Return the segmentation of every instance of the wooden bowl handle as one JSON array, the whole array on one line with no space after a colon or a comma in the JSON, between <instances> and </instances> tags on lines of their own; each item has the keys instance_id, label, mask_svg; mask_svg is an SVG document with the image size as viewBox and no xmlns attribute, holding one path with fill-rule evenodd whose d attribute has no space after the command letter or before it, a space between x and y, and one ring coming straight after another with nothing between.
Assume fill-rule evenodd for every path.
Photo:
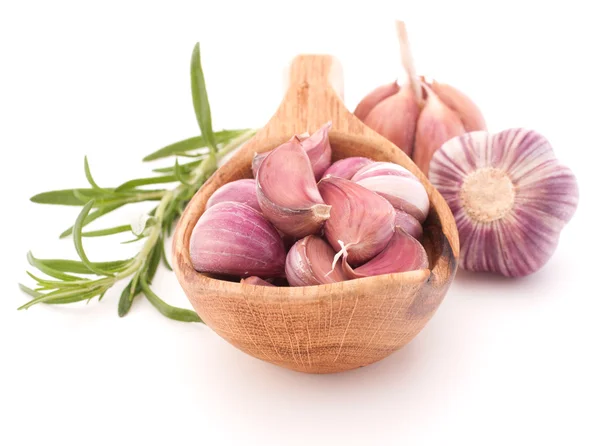
<instances>
[{"instance_id":1,"label":"wooden bowl handle","mask_svg":"<svg viewBox=\"0 0 600 446\"><path fill-rule=\"evenodd\" d=\"M285 95L277 111L270 120L243 149L246 156L255 152L260 152L272 149L274 144L281 144L293 135L308 132L312 133L330 120L336 132L352 136L359 135L364 136L366 128L343 104L343 77L341 65L332 55L319 55L303 54L295 57L288 68L288 87ZM268 146L263 143L269 141Z\"/></svg>"}]
</instances>

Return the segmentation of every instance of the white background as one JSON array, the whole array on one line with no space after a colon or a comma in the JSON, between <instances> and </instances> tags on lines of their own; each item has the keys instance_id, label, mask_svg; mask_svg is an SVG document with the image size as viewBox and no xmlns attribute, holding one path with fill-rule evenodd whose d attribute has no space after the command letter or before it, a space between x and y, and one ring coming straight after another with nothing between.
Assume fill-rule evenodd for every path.
<instances>
[{"instance_id":1,"label":"white background","mask_svg":"<svg viewBox=\"0 0 600 446\"><path fill-rule=\"evenodd\" d=\"M477 2L478 6L449 2L363 2L357 10L328 2L226 2L75 2L55 1L2 1L0 8L0 120L1 180L0 445L160 444L329 445L551 444L600 445L599 331L600 297L598 286L599 100L598 25L591 1L569 1L563 9L548 2ZM204 326L173 322L159 315L142 297L124 320L117 317L117 291L100 302L64 307L37 306L27 311L15 311L27 298L17 290L17 281L27 281L25 255L30 248L40 257L75 256L71 240L59 241L56 236L73 222L78 209L33 205L27 198L44 190L84 186L83 155L88 154L97 181L108 186L148 173L151 167L140 162L144 155L168 143L198 134L187 84L192 45L200 40L215 128L261 126L270 118L282 96L283 70L294 55L301 52L331 52L339 58L345 71L345 99L350 110L371 88L395 78L399 69L392 19L406 19L419 71L462 88L481 106L493 132L516 125L537 129L551 140L557 154L575 172L581 189L580 206L551 261L540 272L518 281L460 272L436 315L412 343L384 361L356 371L326 376L311 376L283 370L240 353ZM124 237L87 245L93 259L123 258L136 246L118 244ZM189 306L173 275L162 270L154 288L174 305ZM98 226L128 221L144 206L102 221Z\"/></svg>"}]
</instances>

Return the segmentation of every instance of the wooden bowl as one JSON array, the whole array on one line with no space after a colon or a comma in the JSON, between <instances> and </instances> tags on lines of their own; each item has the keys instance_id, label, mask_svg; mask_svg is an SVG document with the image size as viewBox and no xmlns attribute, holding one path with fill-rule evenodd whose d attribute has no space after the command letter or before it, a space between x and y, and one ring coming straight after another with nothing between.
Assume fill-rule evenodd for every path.
<instances>
[{"instance_id":1,"label":"wooden bowl","mask_svg":"<svg viewBox=\"0 0 600 446\"><path fill-rule=\"evenodd\" d=\"M455 276L459 246L457 229L452 215L444 200L410 159L396 146L367 127L346 109L331 84L341 85L341 69L331 56L300 55L291 64L289 89L277 112L265 127L261 130L206 182L189 203L177 226L173 244L174 268L179 281L195 310L207 325L231 344L254 357L294 370L311 373L331 373L357 368L383 359L406 344L418 334L437 309ZM254 153L270 150L289 139L293 134L316 130L327 121L333 122L330 138L334 159L357 156L398 163L413 172L426 187L431 203L431 210L424 224L424 245L429 255L430 269L384 275L325 285L305 287L269 287L249 285L215 279L193 270L189 252L190 236L212 193L223 184L242 178L252 178L251 163Z\"/></svg>"}]
</instances>

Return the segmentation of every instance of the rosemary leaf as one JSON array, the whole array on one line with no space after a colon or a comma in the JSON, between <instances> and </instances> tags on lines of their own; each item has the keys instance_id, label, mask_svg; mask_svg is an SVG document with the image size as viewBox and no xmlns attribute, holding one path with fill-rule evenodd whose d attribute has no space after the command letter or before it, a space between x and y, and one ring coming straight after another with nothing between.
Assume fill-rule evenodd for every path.
<instances>
[{"instance_id":1,"label":"rosemary leaf","mask_svg":"<svg viewBox=\"0 0 600 446\"><path fill-rule=\"evenodd\" d=\"M95 220L123 206L125 203L121 204L117 204L100 208L91 213L87 215L83 223L83 227ZM72 226L60 234L59 238L64 238L72 234L73 226Z\"/></svg>"},{"instance_id":2,"label":"rosemary leaf","mask_svg":"<svg viewBox=\"0 0 600 446\"><path fill-rule=\"evenodd\" d=\"M207 143L204 137L200 135L177 142L164 147L150 154L143 158L145 162L173 156L177 153L182 153L206 147ZM215 142L218 144L228 142L248 131L250 129L236 129L232 130L222 130L214 133Z\"/></svg>"},{"instance_id":3,"label":"rosemary leaf","mask_svg":"<svg viewBox=\"0 0 600 446\"><path fill-rule=\"evenodd\" d=\"M131 308L134 298L142 292L139 282L137 284L133 292L132 293L132 288L133 278L128 284L122 291L118 304L118 313L119 317L124 317L128 313Z\"/></svg>"},{"instance_id":4,"label":"rosemary leaf","mask_svg":"<svg viewBox=\"0 0 600 446\"><path fill-rule=\"evenodd\" d=\"M39 263L49 268L66 273L87 274L95 274L94 271L90 270L83 262L75 260L51 259L34 259ZM127 259L125 260L121 260L105 262L90 262L97 268L115 273L123 271L129 267L132 263L134 259Z\"/></svg>"},{"instance_id":5,"label":"rosemary leaf","mask_svg":"<svg viewBox=\"0 0 600 446\"><path fill-rule=\"evenodd\" d=\"M104 189L99 186L98 185L93 178L89 165L89 163L86 155L84 158L84 169L86 178L88 182L92 187L94 189L99 191L106 192Z\"/></svg>"},{"instance_id":6,"label":"rosemary leaf","mask_svg":"<svg viewBox=\"0 0 600 446\"><path fill-rule=\"evenodd\" d=\"M30 265L38 269L45 274L51 277L65 281L76 281L82 279L76 276L70 275L49 266L42 261L35 258L31 252L28 252L27 259Z\"/></svg>"},{"instance_id":7,"label":"rosemary leaf","mask_svg":"<svg viewBox=\"0 0 600 446\"><path fill-rule=\"evenodd\" d=\"M84 206L73 227L73 238L76 251L83 263L93 272L99 275L113 276L113 274L98 267L91 262L89 260L83 248L82 235L82 229L85 219L94 205L94 201L90 201Z\"/></svg>"},{"instance_id":8,"label":"rosemary leaf","mask_svg":"<svg viewBox=\"0 0 600 446\"><path fill-rule=\"evenodd\" d=\"M50 191L38 194L30 198L32 202L40 204L75 206L83 206L92 198L100 197L106 194L106 191L101 191L93 189L80 188L78 189L71 189ZM83 200L76 195L78 193L90 198ZM107 191L111 191L109 188Z\"/></svg>"},{"instance_id":9,"label":"rosemary leaf","mask_svg":"<svg viewBox=\"0 0 600 446\"><path fill-rule=\"evenodd\" d=\"M200 318L194 311L171 306L158 297L150 288L148 284L143 277L140 280L140 284L145 295L152 305L163 315L171 319L184 322L203 322Z\"/></svg>"},{"instance_id":10,"label":"rosemary leaf","mask_svg":"<svg viewBox=\"0 0 600 446\"><path fill-rule=\"evenodd\" d=\"M206 89L205 80L201 64L200 49L199 43L196 44L193 50L190 70L192 95L193 103L197 121L202 134L205 140L207 145L213 154L216 154L217 146L213 132L210 106Z\"/></svg>"},{"instance_id":11,"label":"rosemary leaf","mask_svg":"<svg viewBox=\"0 0 600 446\"><path fill-rule=\"evenodd\" d=\"M127 181L116 188L115 191L118 192L124 191L135 188L139 186L154 184L159 184L176 182L177 180L176 175L166 175L164 176L141 178Z\"/></svg>"},{"instance_id":12,"label":"rosemary leaf","mask_svg":"<svg viewBox=\"0 0 600 446\"><path fill-rule=\"evenodd\" d=\"M111 235L131 231L131 225L120 225L122 226L117 226L110 228L99 230L84 232L83 231L81 235L84 237L97 237Z\"/></svg>"}]
</instances>

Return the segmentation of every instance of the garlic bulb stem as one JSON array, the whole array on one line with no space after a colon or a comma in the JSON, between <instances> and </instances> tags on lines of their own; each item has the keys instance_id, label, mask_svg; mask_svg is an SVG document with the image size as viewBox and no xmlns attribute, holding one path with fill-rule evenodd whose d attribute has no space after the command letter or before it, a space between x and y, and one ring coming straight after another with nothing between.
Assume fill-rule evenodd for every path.
<instances>
[{"instance_id":1,"label":"garlic bulb stem","mask_svg":"<svg viewBox=\"0 0 600 446\"><path fill-rule=\"evenodd\" d=\"M413 90L418 103L421 108L423 104L423 99L420 79L417 74L411 50L405 23L397 20L396 23L396 30L400 48L402 65L408 76L411 87Z\"/></svg>"}]
</instances>

